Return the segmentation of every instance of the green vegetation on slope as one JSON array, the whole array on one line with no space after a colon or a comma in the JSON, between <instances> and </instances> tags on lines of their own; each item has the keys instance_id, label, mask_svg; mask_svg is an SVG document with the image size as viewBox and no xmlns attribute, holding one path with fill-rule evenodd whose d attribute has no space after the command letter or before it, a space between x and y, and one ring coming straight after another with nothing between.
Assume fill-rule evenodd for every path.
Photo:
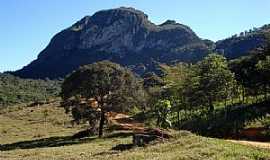
<instances>
[{"instance_id":1,"label":"green vegetation on slope","mask_svg":"<svg viewBox=\"0 0 270 160\"><path fill-rule=\"evenodd\" d=\"M201 61L196 64L180 64L173 66L169 66L163 65L164 74L163 78L166 86L160 87L156 84L155 88L161 88L159 96L155 96L156 104L161 99L170 101L172 106L169 113L168 120L172 122L172 127L180 129L185 129L205 135L217 137L238 137L240 132L248 125L258 119L265 118L269 112L269 100L270 86L269 71L270 63L269 58L270 50L269 46L259 50L255 50L253 55L248 57L229 62L222 55L210 54ZM154 102L150 109L154 114L157 109ZM268 126L266 121L260 126L266 130ZM153 115L157 118L159 115Z\"/></svg>"},{"instance_id":2,"label":"green vegetation on slope","mask_svg":"<svg viewBox=\"0 0 270 160\"><path fill-rule=\"evenodd\" d=\"M45 80L41 80L23 79L7 74L0 74L0 106L6 106L21 103L25 103L41 101L45 101L59 94L60 90L60 81Z\"/></svg>"},{"instance_id":3,"label":"green vegetation on slope","mask_svg":"<svg viewBox=\"0 0 270 160\"><path fill-rule=\"evenodd\" d=\"M98 62L82 67L68 77L64 82L62 86L63 106L72 110L72 114L75 120L84 120L89 122L91 128L97 128L99 123L99 131L102 131L105 119L103 115L109 111L119 112L128 111L134 107L141 111L143 120L146 123L151 118L152 123L147 123L164 128L184 129L205 135L215 137L239 137L240 132L244 129L247 124L259 118L264 118L268 112L270 87L269 74L270 68L269 47L262 50L255 53L247 59L241 59L230 63L224 56L216 54L210 54L201 61L195 64L189 64L181 63L173 66L169 66L164 64L159 66L163 72L162 77L158 77L154 74L149 73L144 76L144 83L136 82L134 77L131 72L123 73L120 66L114 63L108 62ZM89 104L90 100L96 102L96 107ZM144 87L144 89L139 94L133 93ZM139 101L134 101L134 94ZM144 115L149 112L151 115ZM249 99L253 100L249 104ZM93 107L96 111L92 111ZM96 115L92 116L93 112Z\"/></svg>"}]
</instances>

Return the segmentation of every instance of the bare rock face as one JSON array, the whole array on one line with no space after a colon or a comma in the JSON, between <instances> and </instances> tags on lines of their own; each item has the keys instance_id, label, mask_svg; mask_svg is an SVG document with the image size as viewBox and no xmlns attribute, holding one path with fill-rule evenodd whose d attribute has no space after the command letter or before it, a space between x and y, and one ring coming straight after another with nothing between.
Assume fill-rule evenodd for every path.
<instances>
[{"instance_id":1,"label":"bare rock face","mask_svg":"<svg viewBox=\"0 0 270 160\"><path fill-rule=\"evenodd\" d=\"M120 8L100 11L91 16L87 16L82 19L70 27L62 31L54 36L48 46L39 54L37 59L22 69L13 73L16 75L29 78L46 78L44 77L55 78L62 77L79 67L80 65L87 64L102 60L110 60L128 67L140 74L153 69L154 62L170 63L177 61L193 62L199 60L207 54L210 49L209 45L202 40L187 26L174 22L176 21L169 20L160 25L156 25L150 22L146 14L133 8L126 8L122 7Z\"/></svg>"}]
</instances>

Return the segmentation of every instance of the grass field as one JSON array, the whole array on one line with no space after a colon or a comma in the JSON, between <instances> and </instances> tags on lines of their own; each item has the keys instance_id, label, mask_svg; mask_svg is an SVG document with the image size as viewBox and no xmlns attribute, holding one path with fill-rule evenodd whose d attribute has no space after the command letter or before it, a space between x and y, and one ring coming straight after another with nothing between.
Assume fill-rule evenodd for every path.
<instances>
[{"instance_id":1,"label":"grass field","mask_svg":"<svg viewBox=\"0 0 270 160\"><path fill-rule=\"evenodd\" d=\"M198 136L186 131L175 132L176 137L168 141L140 148L130 148L132 139L130 134L118 133L113 133L107 134L102 140L96 137L92 137L80 139L74 139L70 136L79 131L85 129L86 126L76 126L72 127L70 123L70 117L64 113L63 109L58 107L57 103L53 104L37 107L29 107L25 108L19 107L13 107L9 109L2 109L0 112L0 160L50 160L54 159L58 160L96 159L95 160L103 159L118 160L133 159L131 160L147 159L156 160L160 159L173 160L177 159L182 160L199 160L203 159L210 160L247 160L251 159L258 160L270 160L270 150L256 148L233 143L226 141ZM123 149L121 152L119 148Z\"/></svg>"}]
</instances>

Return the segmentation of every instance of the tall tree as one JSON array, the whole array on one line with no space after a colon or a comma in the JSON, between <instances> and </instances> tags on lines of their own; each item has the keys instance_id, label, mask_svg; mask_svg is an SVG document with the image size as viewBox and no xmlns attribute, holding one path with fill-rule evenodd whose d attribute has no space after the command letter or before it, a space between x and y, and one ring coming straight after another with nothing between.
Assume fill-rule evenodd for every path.
<instances>
[{"instance_id":1,"label":"tall tree","mask_svg":"<svg viewBox=\"0 0 270 160\"><path fill-rule=\"evenodd\" d=\"M166 92L165 97L162 97L169 100L170 100L172 106L171 111L176 113L177 119L177 125L180 126L180 111L190 109L187 107L191 106L187 103L187 95L185 94L189 88L190 84L189 80L191 75L190 65L184 63L180 63L173 66L161 65L161 68L164 74L164 76L163 76Z\"/></svg>"},{"instance_id":2,"label":"tall tree","mask_svg":"<svg viewBox=\"0 0 270 160\"><path fill-rule=\"evenodd\" d=\"M200 95L198 99L202 98L201 102L208 106L209 111L213 113L214 107L214 102L219 101L223 100L222 99L230 97L231 94L232 96L232 87L235 82L234 78L234 74L231 72L229 68L226 60L222 55L214 54L210 54L200 62L197 64L196 75L194 78L195 92Z\"/></svg>"},{"instance_id":3,"label":"tall tree","mask_svg":"<svg viewBox=\"0 0 270 160\"><path fill-rule=\"evenodd\" d=\"M269 87L270 87L270 56L265 56L267 57L263 60L258 61L258 64L257 62L256 67L259 73L259 76L258 77L261 88L264 90L265 100L266 100Z\"/></svg>"},{"instance_id":4,"label":"tall tree","mask_svg":"<svg viewBox=\"0 0 270 160\"><path fill-rule=\"evenodd\" d=\"M162 88L165 84L162 78L158 76L154 73L150 72L147 73L143 75L144 82L143 84L145 92L146 93L145 96L146 104L144 105L148 107L147 108L154 110L155 103L161 98L162 98Z\"/></svg>"},{"instance_id":5,"label":"tall tree","mask_svg":"<svg viewBox=\"0 0 270 160\"><path fill-rule=\"evenodd\" d=\"M82 119L88 117L91 121L91 119L99 117L99 136L101 137L103 134L103 128L105 121L105 114L111 111L120 112L127 111L136 106L140 100L140 96L143 91L140 83L138 78L134 76L132 72L124 68L117 64L107 61L103 61L83 66L66 78L62 86L62 97L65 104L72 104L70 105L66 105L67 108L77 107L77 111L81 111L79 113L78 119ZM74 97L80 101L79 104L83 100L87 101L85 109L80 109L80 106L69 103ZM90 99L95 101L97 104L96 108L87 106L88 102Z\"/></svg>"},{"instance_id":6,"label":"tall tree","mask_svg":"<svg viewBox=\"0 0 270 160\"><path fill-rule=\"evenodd\" d=\"M251 52L249 56L242 57L237 59L230 62L230 68L235 74L236 79L238 82L242 87L242 91L243 103L246 95L252 96L256 96L262 94L264 91L265 95L266 95L268 75L267 72L267 65L270 54L270 38L265 37L267 38L265 46L255 49Z\"/></svg>"}]
</instances>

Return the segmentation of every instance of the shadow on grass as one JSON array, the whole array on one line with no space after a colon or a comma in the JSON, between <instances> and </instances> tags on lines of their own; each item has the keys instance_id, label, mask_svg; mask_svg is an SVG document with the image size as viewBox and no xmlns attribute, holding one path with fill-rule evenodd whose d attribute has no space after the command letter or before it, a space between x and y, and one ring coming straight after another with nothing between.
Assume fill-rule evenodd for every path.
<instances>
[{"instance_id":1,"label":"shadow on grass","mask_svg":"<svg viewBox=\"0 0 270 160\"><path fill-rule=\"evenodd\" d=\"M77 133L72 136L52 137L34 140L24 141L8 144L6 144L0 145L0 151L5 151L17 149L27 149L40 148L53 147L57 147L71 145L79 144L88 143L94 140L98 139L99 138L95 136L89 137L87 137L85 133L88 131L86 129L85 131L81 131ZM128 137L132 135L132 132L116 132L118 133L113 133L108 135L104 137L104 139L111 138L124 138Z\"/></svg>"},{"instance_id":2,"label":"shadow on grass","mask_svg":"<svg viewBox=\"0 0 270 160\"><path fill-rule=\"evenodd\" d=\"M79 138L75 139L71 136L65 136L61 137L54 137L46 138L35 140L23 141L10 144L6 144L0 145L0 151L5 151L17 149L31 149L36 148L53 147L57 147L70 145L86 143L91 142L91 141L96 139L96 137Z\"/></svg>"},{"instance_id":3,"label":"shadow on grass","mask_svg":"<svg viewBox=\"0 0 270 160\"><path fill-rule=\"evenodd\" d=\"M120 153L117 151L105 151L103 152L102 152L92 155L93 157L98 156L102 156L111 155L115 155Z\"/></svg>"},{"instance_id":4,"label":"shadow on grass","mask_svg":"<svg viewBox=\"0 0 270 160\"><path fill-rule=\"evenodd\" d=\"M120 151L130 150L130 149L134 148L134 145L132 144L120 144L116 145L114 148L113 146L111 150Z\"/></svg>"},{"instance_id":5,"label":"shadow on grass","mask_svg":"<svg viewBox=\"0 0 270 160\"><path fill-rule=\"evenodd\" d=\"M104 156L108 155L106 156L112 155L116 155L123 151L129 150L135 147L134 146L133 144L119 144L114 147L111 147L113 148L109 151L106 151L100 152L96 154L93 155L93 157L98 156Z\"/></svg>"},{"instance_id":6,"label":"shadow on grass","mask_svg":"<svg viewBox=\"0 0 270 160\"><path fill-rule=\"evenodd\" d=\"M104 137L105 138L125 138L129 137L133 135L133 132L115 132L117 133L110 134Z\"/></svg>"}]
</instances>

